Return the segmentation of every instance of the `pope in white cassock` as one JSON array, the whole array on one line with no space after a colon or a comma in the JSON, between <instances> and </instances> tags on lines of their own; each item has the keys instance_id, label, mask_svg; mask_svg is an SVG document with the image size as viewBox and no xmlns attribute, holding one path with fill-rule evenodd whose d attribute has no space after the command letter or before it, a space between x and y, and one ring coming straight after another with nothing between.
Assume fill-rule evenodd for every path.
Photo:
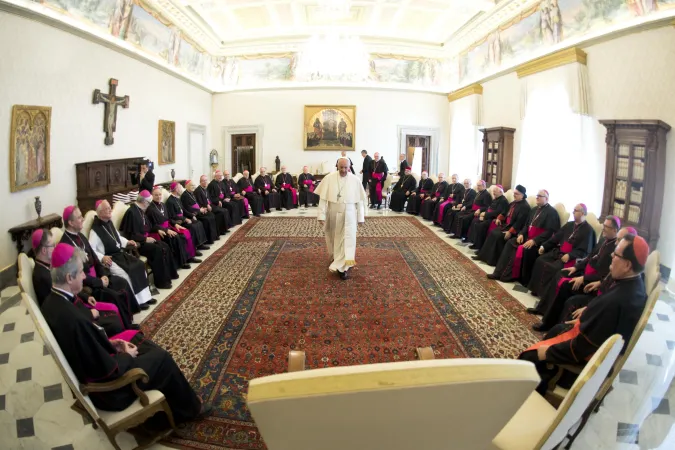
<instances>
[{"instance_id":1,"label":"pope in white cassock","mask_svg":"<svg viewBox=\"0 0 675 450\"><path fill-rule=\"evenodd\" d=\"M328 269L332 272L338 271L342 279L347 279L349 269L356 264L355 259L356 245L357 223L365 223L365 206L367 202L366 194L360 179L350 172L350 163L348 158L339 158L338 163L338 171L327 175L320 183L315 192L320 197L318 219L322 224L325 220L324 229L328 252L333 257L333 261Z\"/></svg>"}]
</instances>

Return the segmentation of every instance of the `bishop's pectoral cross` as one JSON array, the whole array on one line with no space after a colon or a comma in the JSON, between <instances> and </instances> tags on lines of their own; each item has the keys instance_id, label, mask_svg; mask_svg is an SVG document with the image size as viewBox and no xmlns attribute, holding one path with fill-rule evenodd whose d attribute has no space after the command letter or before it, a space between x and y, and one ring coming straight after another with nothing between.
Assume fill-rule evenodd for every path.
<instances>
[{"instance_id":1,"label":"bishop's pectoral cross","mask_svg":"<svg viewBox=\"0 0 675 450\"><path fill-rule=\"evenodd\" d=\"M93 94L93 104L105 103L104 116L104 130L106 136L104 141L105 145L112 145L114 142L113 134L116 130L117 105L128 108L130 99L129 96L119 97L116 96L116 88L118 84L118 80L111 78L109 82L109 93L107 94L101 93L100 89L96 89Z\"/></svg>"}]
</instances>

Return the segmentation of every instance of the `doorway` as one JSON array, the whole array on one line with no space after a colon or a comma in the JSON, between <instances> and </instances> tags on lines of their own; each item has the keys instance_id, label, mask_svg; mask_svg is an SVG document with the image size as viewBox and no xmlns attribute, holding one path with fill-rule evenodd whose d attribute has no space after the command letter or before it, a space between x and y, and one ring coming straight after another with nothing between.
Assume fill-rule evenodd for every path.
<instances>
[{"instance_id":1,"label":"doorway","mask_svg":"<svg viewBox=\"0 0 675 450\"><path fill-rule=\"evenodd\" d=\"M207 172L203 172L207 167L205 163L208 156L206 153L206 127L201 125L188 124L188 173L185 179L198 180L202 174L207 174Z\"/></svg>"},{"instance_id":2,"label":"doorway","mask_svg":"<svg viewBox=\"0 0 675 450\"><path fill-rule=\"evenodd\" d=\"M231 137L232 159L232 169L231 173L234 175L242 172L247 169L251 174L255 173L256 163L255 159L256 149L256 134L232 134Z\"/></svg>"},{"instance_id":3,"label":"doorway","mask_svg":"<svg viewBox=\"0 0 675 450\"><path fill-rule=\"evenodd\" d=\"M406 135L406 158L408 162L413 168L413 172L422 174L420 173L423 171L429 172L431 140L431 136L419 135Z\"/></svg>"}]
</instances>

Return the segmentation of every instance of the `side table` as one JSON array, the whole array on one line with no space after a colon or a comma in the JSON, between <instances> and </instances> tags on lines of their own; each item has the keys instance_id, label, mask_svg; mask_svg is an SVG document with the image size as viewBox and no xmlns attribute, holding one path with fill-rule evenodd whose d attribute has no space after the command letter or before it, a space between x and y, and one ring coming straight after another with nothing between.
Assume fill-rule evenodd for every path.
<instances>
[{"instance_id":1,"label":"side table","mask_svg":"<svg viewBox=\"0 0 675 450\"><path fill-rule=\"evenodd\" d=\"M23 249L23 240L30 239L31 236L34 230L41 228L51 229L53 227L62 227L63 225L62 217L55 213L53 213L39 219L35 219L14 227L8 230L11 235L12 241L16 243L18 253L21 253Z\"/></svg>"}]
</instances>

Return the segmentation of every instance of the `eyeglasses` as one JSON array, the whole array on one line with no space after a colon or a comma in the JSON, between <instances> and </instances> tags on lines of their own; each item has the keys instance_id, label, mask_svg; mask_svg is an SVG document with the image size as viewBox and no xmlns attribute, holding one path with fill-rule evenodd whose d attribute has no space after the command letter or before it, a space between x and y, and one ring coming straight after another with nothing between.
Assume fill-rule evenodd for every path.
<instances>
[{"instance_id":1,"label":"eyeglasses","mask_svg":"<svg viewBox=\"0 0 675 450\"><path fill-rule=\"evenodd\" d=\"M578 213L576 212L583 213L583 210L578 209L574 209L573 212Z\"/></svg>"},{"instance_id":2,"label":"eyeglasses","mask_svg":"<svg viewBox=\"0 0 675 450\"><path fill-rule=\"evenodd\" d=\"M615 252L614 251L611 255L613 259L614 257L626 260L628 259L622 255L618 254Z\"/></svg>"},{"instance_id":3,"label":"eyeglasses","mask_svg":"<svg viewBox=\"0 0 675 450\"><path fill-rule=\"evenodd\" d=\"M615 228L612 226L610 226L603 224L603 228L607 230L611 230Z\"/></svg>"},{"instance_id":4,"label":"eyeglasses","mask_svg":"<svg viewBox=\"0 0 675 450\"><path fill-rule=\"evenodd\" d=\"M537 198L546 198L546 197L545 195L541 195L537 194L536 197Z\"/></svg>"}]
</instances>

